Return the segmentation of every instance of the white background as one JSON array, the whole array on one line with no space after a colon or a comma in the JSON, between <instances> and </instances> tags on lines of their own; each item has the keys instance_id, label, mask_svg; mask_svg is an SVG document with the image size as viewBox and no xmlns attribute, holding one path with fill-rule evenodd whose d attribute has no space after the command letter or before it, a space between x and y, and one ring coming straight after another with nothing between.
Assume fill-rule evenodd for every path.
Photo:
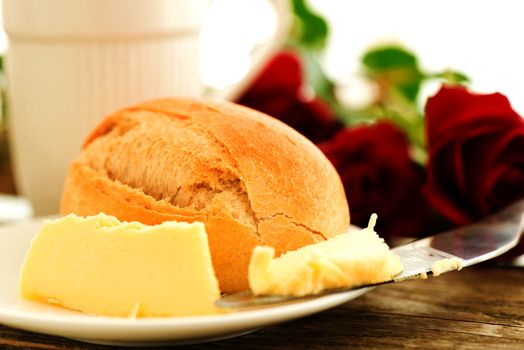
<instances>
[{"instance_id":1,"label":"white background","mask_svg":"<svg viewBox=\"0 0 524 350\"><path fill-rule=\"evenodd\" d=\"M507 95L514 106L520 113L524 113L524 2L517 0L440 0L436 1L420 0L375 0L357 1L311 0L311 3L328 17L332 25L333 33L325 58L326 68L337 80L344 82L354 75L360 54L368 47L378 42L393 41L402 43L417 53L424 68L432 70L439 70L449 67L462 71L472 79L472 88L480 92L501 92Z\"/></svg>"},{"instance_id":2,"label":"white background","mask_svg":"<svg viewBox=\"0 0 524 350\"><path fill-rule=\"evenodd\" d=\"M367 48L381 42L392 42L402 43L417 53L424 68L431 70L440 70L448 67L462 71L472 79L472 88L480 92L501 92L507 95L519 113L524 113L524 2L517 0L441 0L437 1L419 0L377 0L355 1L331 0L310 0L311 5L330 20L332 34L324 58L324 66L329 75L344 87L344 95L350 100L359 100L365 91L358 80L358 61L361 54ZM214 30L216 37L206 39L207 43L218 42L223 34L242 33L243 37L250 35L258 39L265 36L274 24L274 19L269 12L264 10L264 5L261 0L214 0L214 7L221 17L216 23L221 23L225 30ZM238 58L239 45L238 39L230 44L230 50L227 46L221 45L222 52L235 52L236 59L225 59L213 68L203 61L204 79L211 85L220 86L238 78L246 69L246 59ZM0 33L0 52L4 52L7 44L4 33ZM239 16L238 7L243 7L245 15ZM431 94L436 87L430 87L424 94ZM250 9L250 14L245 11L246 7ZM231 30L231 25L237 26Z\"/></svg>"}]
</instances>

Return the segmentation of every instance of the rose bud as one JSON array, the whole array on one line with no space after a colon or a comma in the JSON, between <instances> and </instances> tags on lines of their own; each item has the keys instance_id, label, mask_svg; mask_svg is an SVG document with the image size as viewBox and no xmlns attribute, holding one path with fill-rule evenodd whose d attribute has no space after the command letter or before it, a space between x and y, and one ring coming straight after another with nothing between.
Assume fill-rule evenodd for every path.
<instances>
[{"instance_id":1,"label":"rose bud","mask_svg":"<svg viewBox=\"0 0 524 350\"><path fill-rule=\"evenodd\" d=\"M315 97L309 96L306 92L306 85L303 79L303 64L299 56L291 51L284 51L279 53L270 60L249 88L237 102L265 113L279 119L292 127L314 142L329 139L341 126L327 104Z\"/></svg>"},{"instance_id":2,"label":"rose bud","mask_svg":"<svg viewBox=\"0 0 524 350\"><path fill-rule=\"evenodd\" d=\"M426 106L426 130L429 152L429 157L427 166L428 178L426 189L427 197L438 211L457 225L463 225L479 219L497 211L507 205L524 196L524 119L513 110L507 98L499 93L489 94L474 94L462 87L443 86L437 94L429 99Z\"/></svg>"},{"instance_id":3,"label":"rose bud","mask_svg":"<svg viewBox=\"0 0 524 350\"><path fill-rule=\"evenodd\" d=\"M422 189L425 179L423 168L411 159L409 150L410 145L404 133L393 124L387 121L381 121L373 125L367 126L358 126L341 130L332 140L321 143L319 146L337 169L344 185L350 208L352 224L362 227L366 225L372 213L378 213L377 231L391 242L391 238L395 236L410 236L422 234L429 215L429 211L422 194Z\"/></svg>"}]
</instances>

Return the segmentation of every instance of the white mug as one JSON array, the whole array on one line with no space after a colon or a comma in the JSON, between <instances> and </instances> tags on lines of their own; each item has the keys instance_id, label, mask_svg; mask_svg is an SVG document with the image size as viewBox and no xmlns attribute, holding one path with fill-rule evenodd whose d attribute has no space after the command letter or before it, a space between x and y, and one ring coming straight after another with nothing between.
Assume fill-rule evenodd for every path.
<instances>
[{"instance_id":1,"label":"white mug","mask_svg":"<svg viewBox=\"0 0 524 350\"><path fill-rule=\"evenodd\" d=\"M68 164L79 152L84 138L100 119L114 110L150 99L171 96L204 96L204 88L199 71L199 35L208 0L3 0L4 25L9 39L7 58L7 98L10 145L17 189L32 202L36 216L58 212L59 201ZM219 98L232 99L248 84L264 61L283 42L289 22L288 0L274 0L277 17L277 28L273 37L257 55L250 71L242 81L226 91L215 93Z\"/></svg>"}]
</instances>

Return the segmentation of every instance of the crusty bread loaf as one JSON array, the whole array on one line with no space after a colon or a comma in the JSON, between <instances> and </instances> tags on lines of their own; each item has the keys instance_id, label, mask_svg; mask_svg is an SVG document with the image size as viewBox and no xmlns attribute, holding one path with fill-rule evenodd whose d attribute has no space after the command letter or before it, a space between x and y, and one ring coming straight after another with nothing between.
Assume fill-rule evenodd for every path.
<instances>
[{"instance_id":1,"label":"crusty bread loaf","mask_svg":"<svg viewBox=\"0 0 524 350\"><path fill-rule=\"evenodd\" d=\"M71 163L62 198L61 209L62 214L92 215L101 212L115 216L121 220L155 224L168 220L189 221L203 221L206 225L214 267L223 293L248 289L247 272L250 255L255 245L272 245L279 254L345 232L349 224L349 211L343 187L336 171L320 150L300 134L281 122L266 115L232 103L209 103L186 99L163 99L128 108L106 117L87 138L80 156Z\"/></svg>"}]
</instances>

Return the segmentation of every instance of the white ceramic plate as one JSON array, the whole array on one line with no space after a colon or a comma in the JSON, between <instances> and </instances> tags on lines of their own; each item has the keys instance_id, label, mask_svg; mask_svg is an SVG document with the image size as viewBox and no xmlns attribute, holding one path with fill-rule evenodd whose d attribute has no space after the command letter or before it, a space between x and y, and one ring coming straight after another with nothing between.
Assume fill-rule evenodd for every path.
<instances>
[{"instance_id":1,"label":"white ceramic plate","mask_svg":"<svg viewBox=\"0 0 524 350\"><path fill-rule=\"evenodd\" d=\"M36 220L0 227L0 324L36 332L66 337L92 343L131 346L194 343L228 338L244 334L260 328L309 315L334 307L365 293L369 288L333 295L325 296L310 300L274 307L220 315L189 317L131 319L91 316L52 306L21 300L18 295L18 280L20 268L31 239L37 232L41 224L41 220Z\"/></svg>"}]
</instances>

